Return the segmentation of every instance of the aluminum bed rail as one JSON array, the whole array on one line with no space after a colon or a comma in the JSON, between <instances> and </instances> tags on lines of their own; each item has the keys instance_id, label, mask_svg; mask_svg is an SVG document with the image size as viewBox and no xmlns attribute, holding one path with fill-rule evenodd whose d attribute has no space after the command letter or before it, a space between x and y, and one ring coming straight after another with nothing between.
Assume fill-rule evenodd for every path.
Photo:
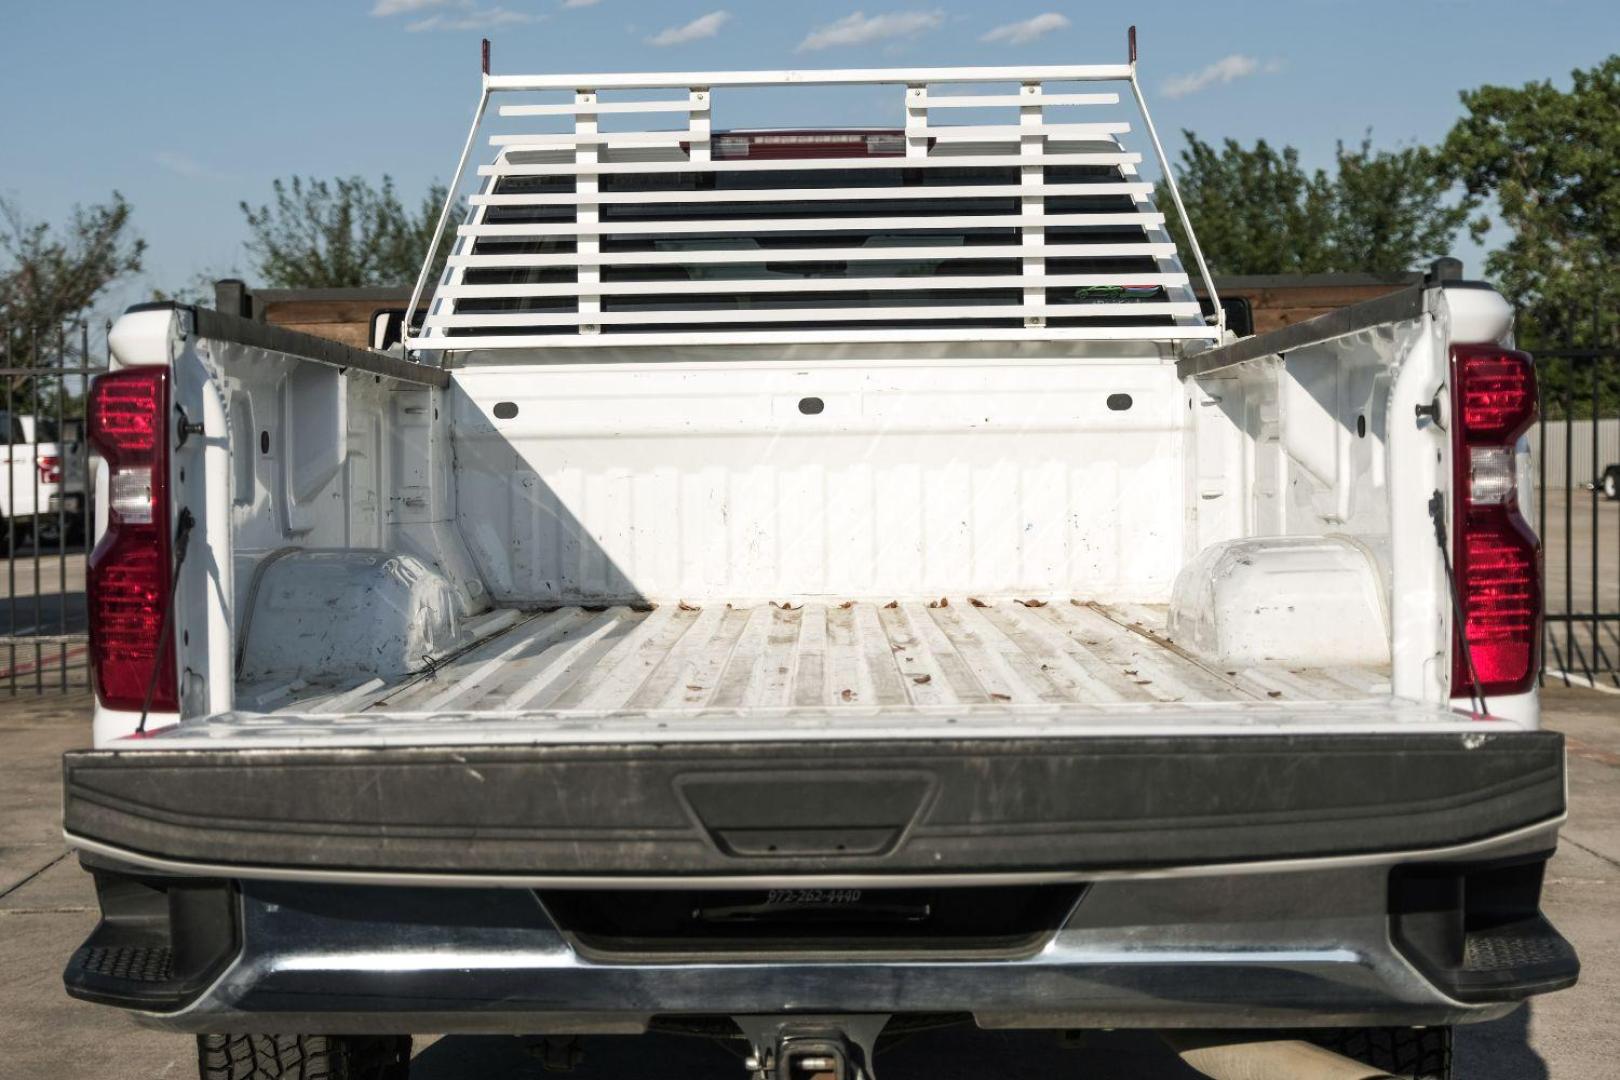
<instances>
[{"instance_id":1,"label":"aluminum bed rail","mask_svg":"<svg viewBox=\"0 0 1620 1080\"><path fill-rule=\"evenodd\" d=\"M409 383L443 389L449 385L451 373L441 368L404 359L398 355L354 347L343 343L201 306L164 300L135 304L125 309L125 314L147 311L172 311L180 322L181 333L210 340L223 341L278 353L344 370L353 369Z\"/></svg>"},{"instance_id":2,"label":"aluminum bed rail","mask_svg":"<svg viewBox=\"0 0 1620 1080\"><path fill-rule=\"evenodd\" d=\"M1177 361L1178 378L1203 377L1263 358L1279 355L1385 324L1416 318L1429 309L1428 293L1435 289L1492 289L1488 283L1463 280L1455 276L1462 264L1442 258L1431 267L1422 283L1411 285L1385 295L1334 310L1308 320L1200 351Z\"/></svg>"}]
</instances>

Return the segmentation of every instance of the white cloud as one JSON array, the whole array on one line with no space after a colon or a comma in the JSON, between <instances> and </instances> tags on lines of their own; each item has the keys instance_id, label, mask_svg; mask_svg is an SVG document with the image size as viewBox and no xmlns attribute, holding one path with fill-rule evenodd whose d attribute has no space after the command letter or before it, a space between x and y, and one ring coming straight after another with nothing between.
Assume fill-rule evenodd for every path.
<instances>
[{"instance_id":1,"label":"white cloud","mask_svg":"<svg viewBox=\"0 0 1620 1080\"><path fill-rule=\"evenodd\" d=\"M944 21L944 12L936 9L932 11L896 12L870 16L858 11L834 22L815 28L797 45L797 51L813 51L832 47L857 46L895 38L910 37L940 27Z\"/></svg>"},{"instance_id":2,"label":"white cloud","mask_svg":"<svg viewBox=\"0 0 1620 1080\"><path fill-rule=\"evenodd\" d=\"M183 153L172 151L159 151L153 155L153 160L161 167L176 174L187 178L213 180L226 178L224 174Z\"/></svg>"},{"instance_id":3,"label":"white cloud","mask_svg":"<svg viewBox=\"0 0 1620 1080\"><path fill-rule=\"evenodd\" d=\"M686 24L667 28L647 39L648 43L655 46L664 47L680 45L716 36L725 23L732 18L727 10L718 10L701 16Z\"/></svg>"},{"instance_id":4,"label":"white cloud","mask_svg":"<svg viewBox=\"0 0 1620 1080\"><path fill-rule=\"evenodd\" d=\"M600 2L600 0L563 0L562 6L565 8L583 8L593 6Z\"/></svg>"},{"instance_id":5,"label":"white cloud","mask_svg":"<svg viewBox=\"0 0 1620 1080\"><path fill-rule=\"evenodd\" d=\"M434 7L444 6L452 0L378 0L370 13L375 17L385 17L418 11Z\"/></svg>"},{"instance_id":6,"label":"white cloud","mask_svg":"<svg viewBox=\"0 0 1620 1080\"><path fill-rule=\"evenodd\" d=\"M534 22L537 16L529 13L514 11L499 6L486 9L480 9L464 4L456 14L440 13L406 25L405 29L410 32L437 31L462 31L487 29L500 26Z\"/></svg>"},{"instance_id":7,"label":"white cloud","mask_svg":"<svg viewBox=\"0 0 1620 1080\"><path fill-rule=\"evenodd\" d=\"M377 0L370 13L375 17L388 17L405 14L426 12L433 9L454 8L453 11L440 11L406 24L405 29L411 32L473 30L537 21L541 16L496 5L485 8L478 6L477 0ZM567 0L570 6L579 4L582 0ZM583 0L588 4L596 0Z\"/></svg>"},{"instance_id":8,"label":"white cloud","mask_svg":"<svg viewBox=\"0 0 1620 1080\"><path fill-rule=\"evenodd\" d=\"M1165 97L1173 99L1196 93L1215 85L1229 83L1252 75L1260 70L1260 64L1255 58L1240 54L1230 54L1198 71L1174 77L1164 83L1162 90Z\"/></svg>"},{"instance_id":9,"label":"white cloud","mask_svg":"<svg viewBox=\"0 0 1620 1080\"><path fill-rule=\"evenodd\" d=\"M1070 27L1070 20L1061 13L1047 12L1028 19L999 26L984 34L979 40L986 43L1004 43L1014 45L1028 44L1049 33Z\"/></svg>"}]
</instances>

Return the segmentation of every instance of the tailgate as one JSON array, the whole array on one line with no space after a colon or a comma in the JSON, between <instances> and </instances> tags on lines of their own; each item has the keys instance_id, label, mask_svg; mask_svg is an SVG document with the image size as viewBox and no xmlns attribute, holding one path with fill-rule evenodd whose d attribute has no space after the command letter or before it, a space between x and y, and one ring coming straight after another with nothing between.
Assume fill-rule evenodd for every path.
<instances>
[{"instance_id":1,"label":"tailgate","mask_svg":"<svg viewBox=\"0 0 1620 1080\"><path fill-rule=\"evenodd\" d=\"M1558 733L1515 730L1489 722L1433 723L1402 733L1346 730L1341 704L1339 729L1269 731L1234 723L1226 733L1055 734L1034 729L1021 737L812 738L669 742L80 751L65 756L65 830L77 845L150 867L244 876L437 875L561 883L745 879L802 875L852 880L900 875L1014 875L1036 880L1285 860L1352 857L1455 848L1560 818L1564 810L1563 743Z\"/></svg>"}]
</instances>

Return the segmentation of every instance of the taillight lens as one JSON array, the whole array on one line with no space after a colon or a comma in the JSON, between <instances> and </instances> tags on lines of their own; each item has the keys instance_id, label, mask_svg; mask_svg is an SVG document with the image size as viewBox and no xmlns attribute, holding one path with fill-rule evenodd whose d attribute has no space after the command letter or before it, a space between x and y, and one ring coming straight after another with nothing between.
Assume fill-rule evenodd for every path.
<instances>
[{"instance_id":1,"label":"taillight lens","mask_svg":"<svg viewBox=\"0 0 1620 1080\"><path fill-rule=\"evenodd\" d=\"M39 457L36 464L40 475L41 483L59 483L61 478L60 457L47 455Z\"/></svg>"},{"instance_id":2,"label":"taillight lens","mask_svg":"<svg viewBox=\"0 0 1620 1080\"><path fill-rule=\"evenodd\" d=\"M1525 688L1525 680L1535 674L1536 644L1539 639L1539 609L1536 541L1518 528L1518 522L1491 520L1498 515L1488 514L1470 525L1462 538L1463 548L1459 562L1465 565L1463 594L1467 636L1476 673L1487 692L1514 692Z\"/></svg>"},{"instance_id":3,"label":"taillight lens","mask_svg":"<svg viewBox=\"0 0 1620 1080\"><path fill-rule=\"evenodd\" d=\"M89 439L111 466L135 461L148 461L163 448L162 435L165 421L168 390L167 369L158 367L130 368L100 376L93 384L88 420Z\"/></svg>"},{"instance_id":4,"label":"taillight lens","mask_svg":"<svg viewBox=\"0 0 1620 1080\"><path fill-rule=\"evenodd\" d=\"M168 367L131 367L103 375L92 382L88 410L88 440L108 465L108 526L89 559L87 583L91 660L99 700L107 709L141 710L156 669L150 709L161 713L179 709L173 634L160 641L165 605L173 588L167 488L168 456L166 429L169 395Z\"/></svg>"},{"instance_id":5,"label":"taillight lens","mask_svg":"<svg viewBox=\"0 0 1620 1080\"><path fill-rule=\"evenodd\" d=\"M1453 560L1463 611L1462 625L1455 628L1452 652L1452 695L1468 696L1476 676L1485 696L1526 692L1533 686L1539 666L1542 631L1540 543L1520 513L1514 455L1517 442L1535 420L1538 412L1535 364L1529 354L1493 346L1456 346L1452 350L1452 426L1455 493Z\"/></svg>"},{"instance_id":6,"label":"taillight lens","mask_svg":"<svg viewBox=\"0 0 1620 1080\"><path fill-rule=\"evenodd\" d=\"M1534 420L1538 406L1534 365L1529 355L1521 352L1474 346L1456 346L1453 351L1458 399L1456 412L1471 444L1512 444Z\"/></svg>"}]
</instances>

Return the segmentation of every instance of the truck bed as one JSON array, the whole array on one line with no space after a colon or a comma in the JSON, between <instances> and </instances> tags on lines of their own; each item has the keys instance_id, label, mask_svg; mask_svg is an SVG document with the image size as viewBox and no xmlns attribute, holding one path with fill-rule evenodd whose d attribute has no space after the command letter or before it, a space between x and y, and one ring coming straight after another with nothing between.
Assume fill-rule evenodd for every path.
<instances>
[{"instance_id":1,"label":"truck bed","mask_svg":"<svg viewBox=\"0 0 1620 1080\"><path fill-rule=\"evenodd\" d=\"M945 729L964 736L975 730L1051 732L1054 725L1082 725L1089 731L1211 724L1221 729L1286 722L1352 726L1392 721L1404 706L1390 701L1387 671L1371 668L1217 667L1189 653L1164 636L1164 607L1090 602L963 598L926 601L664 605L645 610L569 606L541 612L498 612L481 642L400 683L319 688L297 685L245 687L236 712L188 722L155 734L166 745L218 746L221 738L261 745L374 745L630 737L634 728L662 739L724 736L757 739L820 728L845 736ZM1432 720L1431 711L1411 706L1406 722Z\"/></svg>"}]
</instances>

